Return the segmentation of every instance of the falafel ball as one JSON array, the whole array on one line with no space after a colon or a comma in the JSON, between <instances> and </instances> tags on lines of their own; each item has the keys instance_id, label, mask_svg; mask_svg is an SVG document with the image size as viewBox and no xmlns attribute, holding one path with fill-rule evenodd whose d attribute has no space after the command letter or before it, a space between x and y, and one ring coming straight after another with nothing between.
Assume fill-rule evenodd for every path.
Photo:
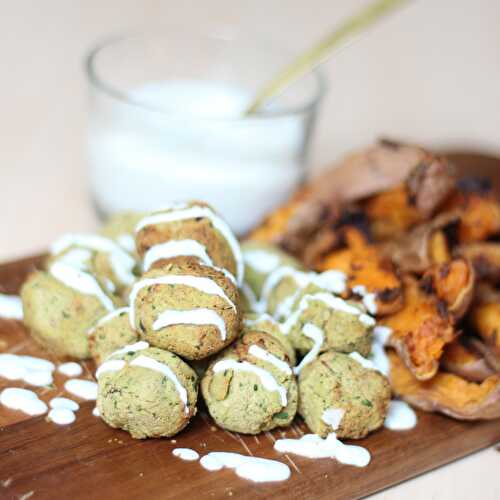
<instances>
[{"instance_id":1,"label":"falafel ball","mask_svg":"<svg viewBox=\"0 0 500 500\"><path fill-rule=\"evenodd\" d=\"M201 264L192 258L187 257L182 261L171 262L160 268L154 268L147 272L133 287L130 296L130 314L131 326L137 330L141 338L158 347L166 349L190 360L206 358L220 351L239 336L241 316L238 300L238 291L235 285L223 272Z\"/></svg>"},{"instance_id":2,"label":"falafel ball","mask_svg":"<svg viewBox=\"0 0 500 500\"><path fill-rule=\"evenodd\" d=\"M148 347L147 342L140 342L124 347L114 354L101 365L96 373L98 384L98 392L97 405L102 419L113 428L120 428L129 432L133 438L140 439L150 437L170 437L181 431L195 414L198 389L198 380L194 371L180 358L174 354L161 349Z\"/></svg>"},{"instance_id":3,"label":"falafel ball","mask_svg":"<svg viewBox=\"0 0 500 500\"><path fill-rule=\"evenodd\" d=\"M233 345L222 352L211 364L201 381L201 388L204 399L210 414L218 426L231 431L249 434L255 434L275 428L288 426L292 421L296 413L298 402L297 384L289 363L290 361L285 351L279 342L268 334L261 332L253 331L247 333Z\"/></svg>"},{"instance_id":4,"label":"falafel ball","mask_svg":"<svg viewBox=\"0 0 500 500\"><path fill-rule=\"evenodd\" d=\"M227 224L208 204L198 201L193 201L185 203L177 204L164 210L151 213L139 221L136 227L136 244L138 252L143 261L143 265L145 272L155 266L162 266L169 259L180 256L189 256L194 257L204 264L226 270L230 273L241 283L244 269L239 243Z\"/></svg>"},{"instance_id":5,"label":"falafel ball","mask_svg":"<svg viewBox=\"0 0 500 500\"><path fill-rule=\"evenodd\" d=\"M358 361L351 356L333 351L327 351L303 369L299 378L299 412L312 432L324 437L331 432L335 432L338 437L358 439L379 428L383 425L388 409L391 396L391 391L389 383L386 377L376 370L363 367Z\"/></svg>"},{"instance_id":6,"label":"falafel ball","mask_svg":"<svg viewBox=\"0 0 500 500\"><path fill-rule=\"evenodd\" d=\"M136 342L139 338L138 334L130 325L130 321L128 312L130 308L124 307L115 310L98 320L96 324L88 331L88 337L90 353L98 366L110 355L118 349L122 347Z\"/></svg>"},{"instance_id":7,"label":"falafel ball","mask_svg":"<svg viewBox=\"0 0 500 500\"><path fill-rule=\"evenodd\" d=\"M117 242L125 250L132 254L136 253L134 234L134 232L138 222L147 214L144 212L125 211L127 212L121 212L111 215L100 229L100 234Z\"/></svg>"}]
</instances>

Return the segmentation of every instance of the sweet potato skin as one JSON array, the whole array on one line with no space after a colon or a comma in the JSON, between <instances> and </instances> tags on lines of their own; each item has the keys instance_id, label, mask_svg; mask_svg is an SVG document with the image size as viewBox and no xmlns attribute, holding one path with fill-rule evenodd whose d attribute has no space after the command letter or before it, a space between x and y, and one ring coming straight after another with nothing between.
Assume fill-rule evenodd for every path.
<instances>
[{"instance_id":1,"label":"sweet potato skin","mask_svg":"<svg viewBox=\"0 0 500 500\"><path fill-rule=\"evenodd\" d=\"M454 255L458 256L462 256L470 260L474 267L478 280L484 280L494 284L500 283L500 243L494 242L477 242L475 243L463 244L454 249Z\"/></svg>"},{"instance_id":2,"label":"sweet potato skin","mask_svg":"<svg viewBox=\"0 0 500 500\"><path fill-rule=\"evenodd\" d=\"M390 362L390 372L389 377L394 393L399 397L413 406L429 412L439 412L454 418L462 420L494 419L500 417L500 375L493 375L487 378L480 384L468 381L454 374L439 372L433 379L426 381L417 381L412 374L394 351L388 354Z\"/></svg>"},{"instance_id":3,"label":"sweet potato skin","mask_svg":"<svg viewBox=\"0 0 500 500\"><path fill-rule=\"evenodd\" d=\"M433 294L423 291L418 281L410 275L405 275L403 279L404 291L404 305L401 311L382 319L380 323L391 328L392 332L388 344L397 351L417 380L429 380L437 373L444 346L453 341L456 336L450 316L445 308Z\"/></svg>"}]
</instances>

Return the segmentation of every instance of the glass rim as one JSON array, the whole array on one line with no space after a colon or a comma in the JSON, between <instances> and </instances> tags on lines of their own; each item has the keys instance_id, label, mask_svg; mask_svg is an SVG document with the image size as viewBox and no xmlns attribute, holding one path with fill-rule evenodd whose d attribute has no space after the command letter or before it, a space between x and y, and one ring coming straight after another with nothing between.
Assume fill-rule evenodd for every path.
<instances>
[{"instance_id":1,"label":"glass rim","mask_svg":"<svg viewBox=\"0 0 500 500\"><path fill-rule=\"evenodd\" d=\"M319 68L315 68L309 75L315 79L315 89L312 96L299 105L284 107L272 112L247 115L226 117L186 115L168 111L133 99L129 93L105 81L98 73L95 63L99 54L106 49L125 41L161 34L155 30L116 34L103 38L92 46L85 54L83 63L88 82L95 88L126 105L165 116L179 119L186 118L202 121L225 122L241 122L255 120L268 120L307 113L310 110L314 110L325 94L327 89L325 74ZM216 40L226 42L237 39L237 37L229 38L225 36L214 34L202 34L197 38Z\"/></svg>"}]
</instances>

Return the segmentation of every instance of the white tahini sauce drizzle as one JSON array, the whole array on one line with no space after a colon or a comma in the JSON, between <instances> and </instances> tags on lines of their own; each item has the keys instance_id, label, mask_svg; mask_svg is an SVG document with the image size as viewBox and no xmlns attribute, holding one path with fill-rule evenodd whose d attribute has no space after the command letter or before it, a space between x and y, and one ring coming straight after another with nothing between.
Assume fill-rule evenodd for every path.
<instances>
[{"instance_id":1,"label":"white tahini sauce drizzle","mask_svg":"<svg viewBox=\"0 0 500 500\"><path fill-rule=\"evenodd\" d=\"M112 240L96 234L66 234L54 243L51 248L52 255L56 255L72 247L80 247L94 251L107 253L109 256L109 260L114 273L120 282L126 285L130 285L135 281L135 277L132 271L135 266L135 259L125 251L116 243Z\"/></svg>"},{"instance_id":2,"label":"white tahini sauce drizzle","mask_svg":"<svg viewBox=\"0 0 500 500\"><path fill-rule=\"evenodd\" d=\"M373 331L374 341L382 345L387 345L387 344L392 333L392 329L389 327L384 326L380 325L378 325L374 327Z\"/></svg>"},{"instance_id":3,"label":"white tahini sauce drizzle","mask_svg":"<svg viewBox=\"0 0 500 500\"><path fill-rule=\"evenodd\" d=\"M9 408L14 410L18 410L32 416L42 415L47 412L48 408L46 404L38 398L38 395L32 391L26 389L16 388L5 388L0 394L0 403Z\"/></svg>"},{"instance_id":4,"label":"white tahini sauce drizzle","mask_svg":"<svg viewBox=\"0 0 500 500\"><path fill-rule=\"evenodd\" d=\"M213 266L213 263L207 252L206 247L197 241L190 239L186 239L184 240L172 240L152 246L146 252L143 259L143 267L144 271L149 270L154 263L160 260L181 256L190 256L197 257L200 261L209 266Z\"/></svg>"},{"instance_id":5,"label":"white tahini sauce drizzle","mask_svg":"<svg viewBox=\"0 0 500 500\"><path fill-rule=\"evenodd\" d=\"M190 461L195 461L199 459L199 455L196 451L189 448L175 448L172 452L173 455L183 460Z\"/></svg>"},{"instance_id":6,"label":"white tahini sauce drizzle","mask_svg":"<svg viewBox=\"0 0 500 500\"><path fill-rule=\"evenodd\" d=\"M258 313L263 313L266 309L262 309L262 302L258 301L256 296L254 292L247 282L243 282L239 290L247 300L249 306L251 311Z\"/></svg>"},{"instance_id":7,"label":"white tahini sauce drizzle","mask_svg":"<svg viewBox=\"0 0 500 500\"><path fill-rule=\"evenodd\" d=\"M241 249L239 243L226 222L216 215L209 207L195 206L190 207L174 208L171 212L155 213L144 218L139 222L135 229L136 233L146 226L202 217L210 220L215 229L219 231L227 242L231 250L236 263L237 272L236 277L238 284L242 284L244 273L244 264Z\"/></svg>"},{"instance_id":8,"label":"white tahini sauce drizzle","mask_svg":"<svg viewBox=\"0 0 500 500\"><path fill-rule=\"evenodd\" d=\"M53 381L53 372L56 366L51 362L45 359L24 355L17 355L8 353L4 353L0 355L0 376L9 380L21 380L27 383L38 387L50 385Z\"/></svg>"},{"instance_id":9,"label":"white tahini sauce drizzle","mask_svg":"<svg viewBox=\"0 0 500 500\"><path fill-rule=\"evenodd\" d=\"M112 359L106 361L99 366L95 374L97 381L104 373L115 372L122 370L126 365L126 361L119 359Z\"/></svg>"},{"instance_id":10,"label":"white tahini sauce drizzle","mask_svg":"<svg viewBox=\"0 0 500 500\"><path fill-rule=\"evenodd\" d=\"M270 482L287 480L290 476L290 470L288 466L281 462L273 460L247 456L236 453L222 452L211 452L201 458L200 463L205 469L212 471L219 470L225 467L233 469L239 477L255 482Z\"/></svg>"},{"instance_id":11,"label":"white tahini sauce drizzle","mask_svg":"<svg viewBox=\"0 0 500 500\"><path fill-rule=\"evenodd\" d=\"M50 266L49 271L52 276L67 286L81 293L95 296L109 312L114 309L114 305L112 301L102 290L95 277L88 273L82 271L60 261L56 261Z\"/></svg>"},{"instance_id":12,"label":"white tahini sauce drizzle","mask_svg":"<svg viewBox=\"0 0 500 500\"><path fill-rule=\"evenodd\" d=\"M92 252L89 250L81 248L73 248L68 251L57 257L57 262L62 262L82 271L87 271L89 268L90 261L92 257Z\"/></svg>"},{"instance_id":13,"label":"white tahini sauce drizzle","mask_svg":"<svg viewBox=\"0 0 500 500\"><path fill-rule=\"evenodd\" d=\"M64 408L54 408L49 411L48 416L49 420L58 425L67 425L72 423L75 421L76 417L74 412L68 409Z\"/></svg>"},{"instance_id":14,"label":"white tahini sauce drizzle","mask_svg":"<svg viewBox=\"0 0 500 500\"><path fill-rule=\"evenodd\" d=\"M81 375L83 371L83 370L80 364L75 362L67 362L58 366L58 372L68 377L76 377Z\"/></svg>"},{"instance_id":15,"label":"white tahini sauce drizzle","mask_svg":"<svg viewBox=\"0 0 500 500\"><path fill-rule=\"evenodd\" d=\"M122 233L124 234L120 234L116 239L116 242L126 251L130 253L133 253L136 249L134 237L130 234L126 233Z\"/></svg>"},{"instance_id":16,"label":"white tahini sauce drizzle","mask_svg":"<svg viewBox=\"0 0 500 500\"><path fill-rule=\"evenodd\" d=\"M349 354L349 356L360 364L365 368L379 371L378 370L377 366L369 359L366 358L360 355L358 352L354 351Z\"/></svg>"},{"instance_id":17,"label":"white tahini sauce drizzle","mask_svg":"<svg viewBox=\"0 0 500 500\"><path fill-rule=\"evenodd\" d=\"M179 395L179 396L185 407L185 414L189 413L188 401L188 397L186 389L182 385L173 371L169 366L154 359L143 355L140 355L131 362L129 366L135 366L150 369L159 372L171 381L174 385Z\"/></svg>"},{"instance_id":18,"label":"white tahini sauce drizzle","mask_svg":"<svg viewBox=\"0 0 500 500\"><path fill-rule=\"evenodd\" d=\"M66 391L82 399L87 400L96 400L97 398L98 387L96 383L92 381L88 380L78 379L70 379L65 382L64 387Z\"/></svg>"},{"instance_id":19,"label":"white tahini sauce drizzle","mask_svg":"<svg viewBox=\"0 0 500 500\"><path fill-rule=\"evenodd\" d=\"M135 329L135 302L139 291L143 288L156 285L182 285L194 288L206 294L219 296L223 299L236 311L236 306L229 298L218 284L210 278L186 275L166 275L155 278L148 278L138 281L133 285L129 300L130 304L130 310L129 315L131 327Z\"/></svg>"},{"instance_id":20,"label":"white tahini sauce drizzle","mask_svg":"<svg viewBox=\"0 0 500 500\"><path fill-rule=\"evenodd\" d=\"M340 424L345 413L345 410L340 408L327 408L323 413L321 417L323 422L331 427L334 431L337 430Z\"/></svg>"},{"instance_id":21,"label":"white tahini sauce drizzle","mask_svg":"<svg viewBox=\"0 0 500 500\"><path fill-rule=\"evenodd\" d=\"M303 326L302 332L305 336L309 338L313 341L313 345L309 352L304 356L299 365L295 367L293 371L297 375L299 375L301 371L305 366L313 361L318 355L320 351L324 341L324 335L323 330L319 328L315 325L311 323L308 323Z\"/></svg>"},{"instance_id":22,"label":"white tahini sauce drizzle","mask_svg":"<svg viewBox=\"0 0 500 500\"><path fill-rule=\"evenodd\" d=\"M156 331L169 326L182 324L189 325L213 325L219 330L221 339L225 341L227 334L226 329L226 325L222 317L214 310L206 308L196 308L198 309L184 310L167 310L162 312L153 323L153 330Z\"/></svg>"},{"instance_id":23,"label":"white tahini sauce drizzle","mask_svg":"<svg viewBox=\"0 0 500 500\"><path fill-rule=\"evenodd\" d=\"M248 352L249 354L263 361L271 364L281 371L287 374L291 375L292 371L289 364L275 356L259 346L254 344L250 346Z\"/></svg>"},{"instance_id":24,"label":"white tahini sauce drizzle","mask_svg":"<svg viewBox=\"0 0 500 500\"><path fill-rule=\"evenodd\" d=\"M245 361L240 362L232 359L224 359L217 362L212 368L214 373L218 373L222 371L229 370L249 372L255 374L259 378L261 383L265 389L271 392L278 392L282 406L287 407L287 391L285 387L281 385L279 385L273 375L266 370L262 368Z\"/></svg>"},{"instance_id":25,"label":"white tahini sauce drizzle","mask_svg":"<svg viewBox=\"0 0 500 500\"><path fill-rule=\"evenodd\" d=\"M279 255L276 254L269 251L257 249L243 250L243 257L245 264L260 273L270 273L276 269L280 264L281 261Z\"/></svg>"},{"instance_id":26,"label":"white tahini sauce drizzle","mask_svg":"<svg viewBox=\"0 0 500 500\"><path fill-rule=\"evenodd\" d=\"M73 412L78 411L80 407L78 403L68 398L62 397L54 397L49 402L49 406L53 409L65 409L69 410Z\"/></svg>"},{"instance_id":27,"label":"white tahini sauce drizzle","mask_svg":"<svg viewBox=\"0 0 500 500\"><path fill-rule=\"evenodd\" d=\"M272 316L267 313L262 313L260 315L253 319L254 318L244 318L244 325L247 327L252 327L262 322L266 321L271 323L279 327L279 323Z\"/></svg>"},{"instance_id":28,"label":"white tahini sauce drizzle","mask_svg":"<svg viewBox=\"0 0 500 500\"><path fill-rule=\"evenodd\" d=\"M290 453L310 458L333 458L342 463L348 465L353 465L359 467L363 467L369 464L371 457L368 450L359 446L347 445L338 440L335 433L331 433L324 439L315 434L307 434L298 439L278 439L274 445L274 449L279 452L286 453Z\"/></svg>"},{"instance_id":29,"label":"white tahini sauce drizzle","mask_svg":"<svg viewBox=\"0 0 500 500\"><path fill-rule=\"evenodd\" d=\"M384 425L388 429L396 431L408 430L414 428L417 423L417 416L413 409L404 401L396 400L392 400L390 403L388 413L385 420Z\"/></svg>"},{"instance_id":30,"label":"white tahini sauce drizzle","mask_svg":"<svg viewBox=\"0 0 500 500\"><path fill-rule=\"evenodd\" d=\"M360 296L364 305L370 314L374 315L377 313L376 294L374 293L369 293L364 285L357 285L352 287L352 291L356 294Z\"/></svg>"},{"instance_id":31,"label":"white tahini sauce drizzle","mask_svg":"<svg viewBox=\"0 0 500 500\"><path fill-rule=\"evenodd\" d=\"M98 320L93 327L88 330L87 333L88 335L92 335L96 329L109 321L123 314L128 314L130 309L129 307L122 307L113 310Z\"/></svg>"},{"instance_id":32,"label":"white tahini sauce drizzle","mask_svg":"<svg viewBox=\"0 0 500 500\"><path fill-rule=\"evenodd\" d=\"M109 359L116 355L120 355L125 354L131 352L135 352L149 348L149 343L145 341L138 341L138 342L124 346L124 347L118 349L110 354L106 359Z\"/></svg>"},{"instance_id":33,"label":"white tahini sauce drizzle","mask_svg":"<svg viewBox=\"0 0 500 500\"><path fill-rule=\"evenodd\" d=\"M8 319L21 320L23 319L23 308L21 299L17 296L13 295L6 295L0 293L0 317Z\"/></svg>"}]
</instances>

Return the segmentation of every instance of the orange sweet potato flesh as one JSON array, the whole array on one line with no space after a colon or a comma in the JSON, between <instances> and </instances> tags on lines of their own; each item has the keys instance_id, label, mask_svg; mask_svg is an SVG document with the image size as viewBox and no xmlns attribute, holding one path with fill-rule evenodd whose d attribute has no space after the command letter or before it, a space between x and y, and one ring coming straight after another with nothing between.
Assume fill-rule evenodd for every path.
<instances>
[{"instance_id":1,"label":"orange sweet potato flesh","mask_svg":"<svg viewBox=\"0 0 500 500\"><path fill-rule=\"evenodd\" d=\"M356 227L348 227L343 230L347 248L332 252L318 263L317 268L322 271L336 269L344 272L348 278L348 287L352 290L355 286L363 285L368 293L375 293L376 312L377 316L383 316L394 313L401 309L403 304L402 284L391 263L387 259L383 259L374 245L370 245L363 234Z\"/></svg>"},{"instance_id":2,"label":"orange sweet potato flesh","mask_svg":"<svg viewBox=\"0 0 500 500\"><path fill-rule=\"evenodd\" d=\"M469 381L476 382L481 382L490 376L495 374L495 371L489 366L484 357L466 345L461 339L457 339L445 346L444 353L441 360L441 366L445 371L459 376Z\"/></svg>"},{"instance_id":3,"label":"orange sweet potato flesh","mask_svg":"<svg viewBox=\"0 0 500 500\"><path fill-rule=\"evenodd\" d=\"M500 417L500 375L494 375L490 376L480 383L470 382L459 376L449 373L439 372L429 381L419 381L415 379L410 371L396 353L390 351L389 356L391 369L389 377L393 391L398 396L413 406L425 411L438 412L462 420L493 419Z\"/></svg>"},{"instance_id":4,"label":"orange sweet potato flesh","mask_svg":"<svg viewBox=\"0 0 500 500\"><path fill-rule=\"evenodd\" d=\"M431 266L424 274L421 281L421 286L435 293L438 299L444 302L447 306L448 312L452 315L455 322L461 319L467 311L472 301L474 295L475 273L472 264L467 260L463 258L457 258L447 262Z\"/></svg>"},{"instance_id":5,"label":"orange sweet potato flesh","mask_svg":"<svg viewBox=\"0 0 500 500\"><path fill-rule=\"evenodd\" d=\"M392 334L389 340L389 345L395 348L415 377L419 380L429 380L437 373L444 346L453 341L456 335L452 323L451 318L446 309L432 293L426 293L420 286L419 282L413 276L407 275L403 277L404 293L404 307L398 312L382 319L380 323L392 329Z\"/></svg>"}]
</instances>

